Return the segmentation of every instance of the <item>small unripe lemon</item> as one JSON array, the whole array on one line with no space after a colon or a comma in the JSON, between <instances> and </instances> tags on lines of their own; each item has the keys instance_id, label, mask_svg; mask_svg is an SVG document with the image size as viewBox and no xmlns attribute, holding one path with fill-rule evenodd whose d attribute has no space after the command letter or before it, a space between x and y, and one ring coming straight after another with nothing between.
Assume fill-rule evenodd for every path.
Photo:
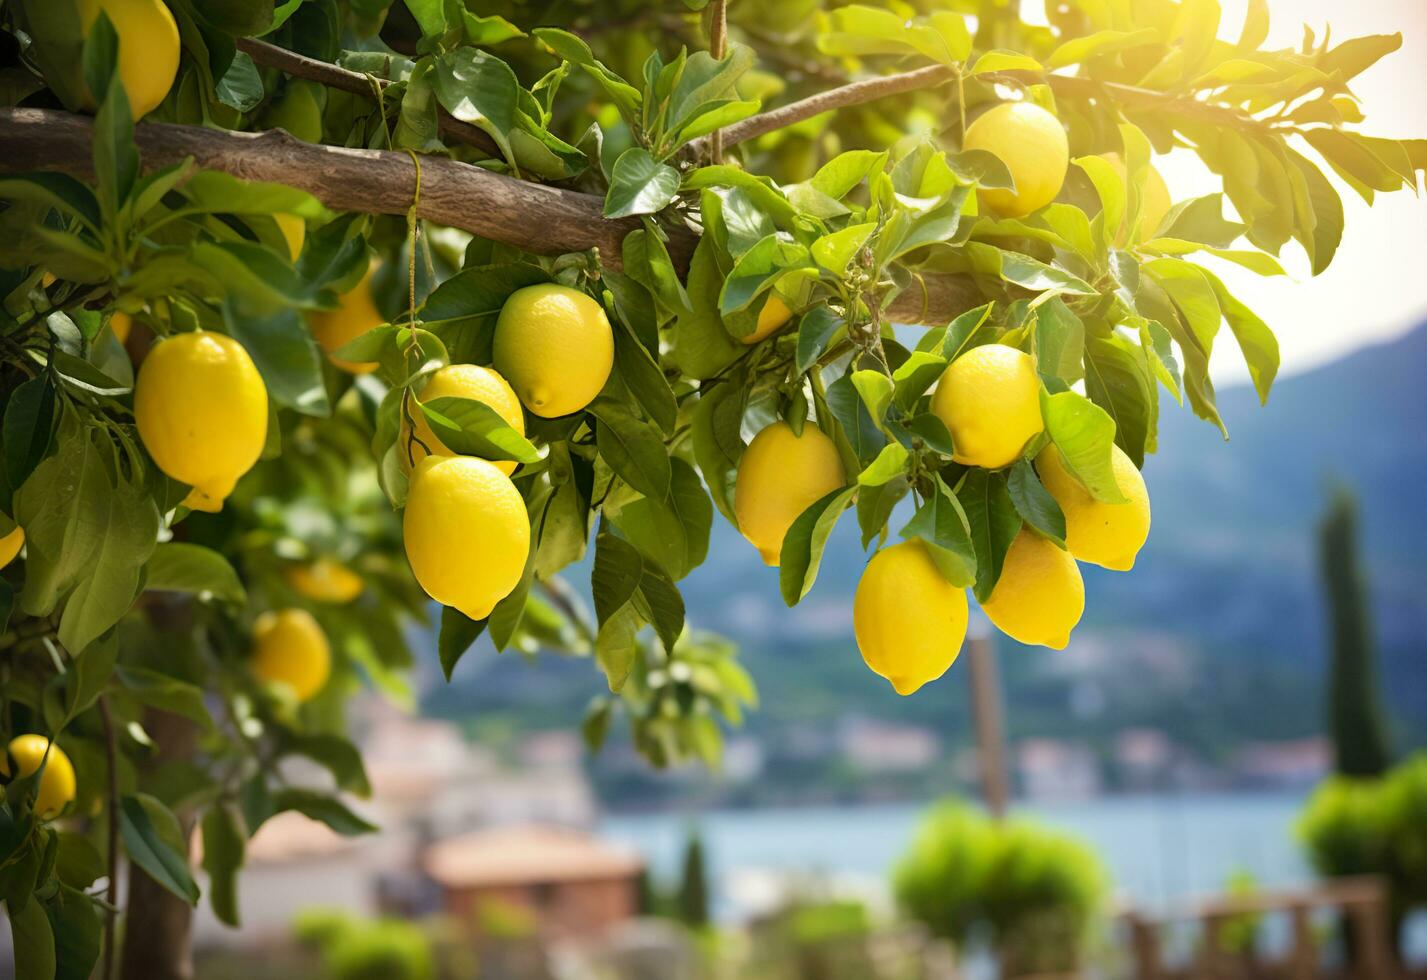
<instances>
[{"instance_id":1,"label":"small unripe lemon","mask_svg":"<svg viewBox=\"0 0 1427 980\"><path fill-rule=\"evenodd\" d=\"M6 567L16 558L24 544L25 538L23 529L17 526L12 531L0 538L0 569Z\"/></svg>"},{"instance_id":2,"label":"small unripe lemon","mask_svg":"<svg viewBox=\"0 0 1427 980\"><path fill-rule=\"evenodd\" d=\"M295 261L301 253L305 239L306 226L304 220L296 215L284 213L276 213L273 217L287 245L290 258Z\"/></svg>"},{"instance_id":3,"label":"small unripe lemon","mask_svg":"<svg viewBox=\"0 0 1427 980\"><path fill-rule=\"evenodd\" d=\"M134 410L140 437L156 464L167 475L194 488L185 503L193 509L217 512L239 479L258 461L267 438L268 396L260 375L243 346L228 336L210 332L198 331L180 334L155 345L143 362L134 388Z\"/></svg>"},{"instance_id":4,"label":"small unripe lemon","mask_svg":"<svg viewBox=\"0 0 1427 980\"><path fill-rule=\"evenodd\" d=\"M468 456L428 456L418 463L412 474L403 520L403 534L406 553L416 579L430 597L476 620L486 619L499 601L512 592L520 582L530 547L530 524L524 501L512 481L491 462Z\"/></svg>"},{"instance_id":5,"label":"small unripe lemon","mask_svg":"<svg viewBox=\"0 0 1427 980\"><path fill-rule=\"evenodd\" d=\"M1069 148L1066 134L1059 120L1046 110L1030 102L1010 102L998 105L977 118L966 130L962 148L989 151L1004 163L1011 175L1016 189L990 188L979 190L980 199L1000 213L1013 217L1023 216L1051 202L1058 194L1064 181L1069 163Z\"/></svg>"},{"instance_id":6,"label":"small unripe lemon","mask_svg":"<svg viewBox=\"0 0 1427 980\"><path fill-rule=\"evenodd\" d=\"M9 756L13 758L18 769L17 778L32 775L44 764L44 772L40 779L34 803L34 811L42 819L53 819L75 798L77 785L74 768L66 753L57 746L50 747L48 739L35 733L16 736L9 744ZM12 775L6 755L0 754L0 773L8 777Z\"/></svg>"},{"instance_id":7,"label":"small unripe lemon","mask_svg":"<svg viewBox=\"0 0 1427 980\"><path fill-rule=\"evenodd\" d=\"M1147 169L1144 188L1141 193L1139 233L1137 237L1142 241L1152 238L1173 205L1172 197L1162 176L1151 163ZM1125 162L1117 152L1102 154L1105 159L1113 164L1119 172L1122 179L1128 179ZM1117 234L1116 241L1122 245L1128 238L1128 212Z\"/></svg>"},{"instance_id":8,"label":"small unripe lemon","mask_svg":"<svg viewBox=\"0 0 1427 980\"><path fill-rule=\"evenodd\" d=\"M1001 575L988 600L981 604L984 613L998 629L1021 643L1063 649L1084 610L1084 587L1080 572L1071 554L1028 528L1023 528L1013 541L1005 557Z\"/></svg>"},{"instance_id":9,"label":"small unripe lemon","mask_svg":"<svg viewBox=\"0 0 1427 980\"><path fill-rule=\"evenodd\" d=\"M582 292L561 285L543 284L518 289L507 300L499 314L493 340L493 362L496 369L506 378L527 409L547 419L571 414L585 408L603 388L612 370L614 353L613 334L605 312L599 303Z\"/></svg>"},{"instance_id":10,"label":"small unripe lemon","mask_svg":"<svg viewBox=\"0 0 1427 980\"><path fill-rule=\"evenodd\" d=\"M106 13L119 39L118 70L134 119L138 120L160 105L169 93L179 65L180 37L175 20L163 0L78 0L78 11L83 32L87 36L101 9ZM89 108L95 108L91 94Z\"/></svg>"},{"instance_id":11,"label":"small unripe lemon","mask_svg":"<svg viewBox=\"0 0 1427 980\"><path fill-rule=\"evenodd\" d=\"M795 435L788 423L777 420L756 435L741 457L737 471L734 506L740 532L757 548L767 565L779 566L782 545L788 529L807 507L846 483L846 474L835 443L811 421L805 422L801 436Z\"/></svg>"},{"instance_id":12,"label":"small unripe lemon","mask_svg":"<svg viewBox=\"0 0 1427 980\"><path fill-rule=\"evenodd\" d=\"M295 592L315 602L342 604L348 603L361 594L365 586L363 578L339 562L328 558L320 558L308 563L288 566L283 573L285 581Z\"/></svg>"},{"instance_id":13,"label":"small unripe lemon","mask_svg":"<svg viewBox=\"0 0 1427 980\"><path fill-rule=\"evenodd\" d=\"M308 321L314 338L335 366L349 373L360 374L372 372L378 367L377 362L353 362L334 357L332 353L358 337L387 322L377 307L371 291L371 282L378 265L374 260L359 283L349 291L339 296L337 309L330 311L316 311L308 314Z\"/></svg>"},{"instance_id":14,"label":"small unripe lemon","mask_svg":"<svg viewBox=\"0 0 1427 980\"><path fill-rule=\"evenodd\" d=\"M1137 553L1147 539L1151 521L1150 504L1143 476L1126 453L1117 445L1112 446L1112 466L1117 486L1126 500L1122 503L1109 503L1095 499L1066 468L1059 449L1051 443L1036 456L1036 468L1045 487L1056 500L1065 516L1067 549L1077 559L1121 572L1132 569Z\"/></svg>"},{"instance_id":15,"label":"small unripe lemon","mask_svg":"<svg viewBox=\"0 0 1427 980\"><path fill-rule=\"evenodd\" d=\"M282 684L289 688L298 702L306 702L316 695L326 684L331 672L331 652L325 632L310 613L302 609L291 608L264 612L255 620L249 666L252 673L262 682Z\"/></svg>"},{"instance_id":16,"label":"small unripe lemon","mask_svg":"<svg viewBox=\"0 0 1427 980\"><path fill-rule=\"evenodd\" d=\"M931 400L931 408L951 432L955 461L994 470L1014 462L1029 441L1044 428L1039 399L1040 382L1032 356L999 343L974 347L953 361L943 373Z\"/></svg>"},{"instance_id":17,"label":"small unripe lemon","mask_svg":"<svg viewBox=\"0 0 1427 980\"><path fill-rule=\"evenodd\" d=\"M493 369L471 364L454 364L440 368L431 375L420 392L420 400L425 404L444 397L457 397L479 401L491 407L512 428L523 436L525 431L524 416L520 401L511 387L501 375ZM435 455L457 455L442 443L432 430L424 414L413 407L414 432L420 441L411 444L412 453L418 461L428 454L422 443ZM399 445L403 461L407 459L406 450L410 428L403 418ZM518 465L512 460L491 460L497 469L509 476Z\"/></svg>"},{"instance_id":18,"label":"small unripe lemon","mask_svg":"<svg viewBox=\"0 0 1427 980\"><path fill-rule=\"evenodd\" d=\"M323 135L323 111L322 104L325 94L320 84L305 79L290 79L285 90L262 114L261 125L263 129L282 129L297 139L312 143L320 143Z\"/></svg>"},{"instance_id":19,"label":"small unripe lemon","mask_svg":"<svg viewBox=\"0 0 1427 980\"><path fill-rule=\"evenodd\" d=\"M954 586L942 576L922 540L912 539L880 550L868 564L861 577L855 595L853 612L854 632L866 666L889 681L899 695L909 695L944 674L958 656L968 626L968 605L965 590Z\"/></svg>"},{"instance_id":20,"label":"small unripe lemon","mask_svg":"<svg viewBox=\"0 0 1427 980\"><path fill-rule=\"evenodd\" d=\"M786 324L793 314L778 294L770 293L760 311L755 329L752 333L741 338L742 344L752 345L766 338Z\"/></svg>"}]
</instances>

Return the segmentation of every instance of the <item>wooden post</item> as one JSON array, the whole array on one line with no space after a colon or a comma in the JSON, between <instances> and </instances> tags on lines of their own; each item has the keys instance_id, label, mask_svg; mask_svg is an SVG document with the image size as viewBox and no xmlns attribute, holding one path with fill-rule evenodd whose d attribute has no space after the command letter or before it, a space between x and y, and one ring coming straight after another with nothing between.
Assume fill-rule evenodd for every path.
<instances>
[{"instance_id":1,"label":"wooden post","mask_svg":"<svg viewBox=\"0 0 1427 980\"><path fill-rule=\"evenodd\" d=\"M976 733L978 760L984 798L989 811L998 820L1005 816L1009 794L1006 773L1004 738L1000 687L989 628L971 634L969 646L973 715Z\"/></svg>"},{"instance_id":2,"label":"wooden post","mask_svg":"<svg viewBox=\"0 0 1427 980\"><path fill-rule=\"evenodd\" d=\"M1293 942L1290 954L1288 974L1291 980L1311 980L1315 975L1317 967L1318 953L1313 933L1310 906L1306 904L1295 904L1290 911L1292 924Z\"/></svg>"},{"instance_id":3,"label":"wooden post","mask_svg":"<svg viewBox=\"0 0 1427 980\"><path fill-rule=\"evenodd\" d=\"M1155 923L1136 912L1131 911L1126 917L1129 926L1132 951L1135 964L1133 975L1137 980L1161 980L1163 973L1161 963L1158 932Z\"/></svg>"},{"instance_id":4,"label":"wooden post","mask_svg":"<svg viewBox=\"0 0 1427 980\"><path fill-rule=\"evenodd\" d=\"M1347 909L1353 935L1353 949L1354 955L1353 976L1369 980L1386 980L1389 974L1391 956L1384 902L1379 900L1366 902L1361 901L1355 902Z\"/></svg>"}]
</instances>

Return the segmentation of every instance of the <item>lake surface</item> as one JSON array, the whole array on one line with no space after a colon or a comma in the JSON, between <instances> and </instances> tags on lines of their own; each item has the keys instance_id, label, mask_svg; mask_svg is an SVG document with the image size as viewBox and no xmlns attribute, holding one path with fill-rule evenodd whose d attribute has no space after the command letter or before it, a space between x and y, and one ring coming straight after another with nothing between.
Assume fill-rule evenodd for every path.
<instances>
[{"instance_id":1,"label":"lake surface","mask_svg":"<svg viewBox=\"0 0 1427 980\"><path fill-rule=\"evenodd\" d=\"M1112 797L1083 802L1015 806L1012 811L1081 837L1101 854L1121 898L1149 905L1220 891L1233 873L1246 870L1263 887L1307 882L1312 876L1292 828L1306 796L1298 793L1276 794ZM881 884L909 844L924 805L872 805L864 806L715 811L697 816L720 917L736 916L746 905L740 883L761 872L824 874ZM667 886L677 881L683 850L694 817L672 813L607 817L599 827L604 835L637 848L645 855L657 880Z\"/></svg>"}]
</instances>

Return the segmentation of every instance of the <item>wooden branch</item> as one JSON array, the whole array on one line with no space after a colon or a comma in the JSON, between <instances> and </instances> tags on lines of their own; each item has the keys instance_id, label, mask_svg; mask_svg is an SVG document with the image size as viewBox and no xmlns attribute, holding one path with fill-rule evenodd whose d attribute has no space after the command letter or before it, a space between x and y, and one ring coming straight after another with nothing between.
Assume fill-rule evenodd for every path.
<instances>
[{"instance_id":1,"label":"wooden branch","mask_svg":"<svg viewBox=\"0 0 1427 980\"><path fill-rule=\"evenodd\" d=\"M372 82L367 76L324 61L316 60L255 38L236 38L237 48L249 55L256 64L280 70L289 75L317 82L329 87L370 98L374 97ZM457 119L438 106L438 126L441 133L451 140L468 144L494 156L501 156L495 140L487 133L474 125ZM387 80L377 78L376 82L383 89L391 83Z\"/></svg>"},{"instance_id":2,"label":"wooden branch","mask_svg":"<svg viewBox=\"0 0 1427 980\"><path fill-rule=\"evenodd\" d=\"M305 143L280 130L256 134L144 121L135 127L135 137L145 173L191 158L202 168L225 172L244 179L281 183L306 191L334 210L405 216L414 192L414 166L405 152L356 149ZM601 197L520 180L438 156L422 156L422 197L417 211L422 218L538 254L555 255L597 248L604 266L622 270L622 240L628 232L643 226L638 218L605 219ZM85 116L43 109L0 108L0 173L58 171L92 182L92 120ZM938 276L915 282L894 299L887 316L898 322L941 325L984 301L969 276ZM698 237L688 228L670 228L669 254L682 274L686 272Z\"/></svg>"}]
</instances>

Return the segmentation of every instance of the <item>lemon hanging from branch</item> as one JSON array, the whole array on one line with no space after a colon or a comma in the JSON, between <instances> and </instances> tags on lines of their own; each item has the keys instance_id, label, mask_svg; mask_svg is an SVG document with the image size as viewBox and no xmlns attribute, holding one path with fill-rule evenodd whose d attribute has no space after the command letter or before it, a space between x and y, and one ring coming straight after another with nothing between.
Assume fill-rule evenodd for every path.
<instances>
[{"instance_id":1,"label":"lemon hanging from branch","mask_svg":"<svg viewBox=\"0 0 1427 980\"><path fill-rule=\"evenodd\" d=\"M67 754L57 746L51 746L45 737L35 734L26 734L15 737L9 744L8 756L14 760L18 772L13 774L19 777L30 776L44 767L34 803L34 811L42 819L51 819L58 816L75 797L77 786L75 770ZM5 755L0 754L0 775L11 776L9 761Z\"/></svg>"},{"instance_id":2,"label":"lemon hanging from branch","mask_svg":"<svg viewBox=\"0 0 1427 980\"><path fill-rule=\"evenodd\" d=\"M1121 503L1109 503L1095 499L1083 485L1066 469L1060 450L1051 443L1036 456L1036 468L1046 488L1058 503L1065 517L1067 549L1077 559L1121 572L1132 569L1137 553L1148 538L1151 519L1150 503L1143 476L1126 453L1117 445L1112 445L1112 467L1116 483L1125 500Z\"/></svg>"},{"instance_id":3,"label":"lemon hanging from branch","mask_svg":"<svg viewBox=\"0 0 1427 980\"><path fill-rule=\"evenodd\" d=\"M1000 576L989 598L981 604L983 611L995 626L1010 637L1028 645L1042 645L1055 649L1064 649L1084 610L1084 588L1081 574L1071 554L1032 530L1023 527L1008 549Z\"/></svg>"},{"instance_id":4,"label":"lemon hanging from branch","mask_svg":"<svg viewBox=\"0 0 1427 980\"><path fill-rule=\"evenodd\" d=\"M521 435L525 434L524 416L520 401L508 382L496 370L472 364L454 364L440 368L429 377L420 393L421 402L428 402L444 397L465 398L481 402L489 406L512 428ZM401 458L406 461L408 445L416 461L429 454L442 455L455 455L434 433L423 413L413 406L412 415L414 427L403 418L400 438ZM491 460L498 470L509 476L518 464L510 460ZM409 438L414 429L415 441Z\"/></svg>"},{"instance_id":5,"label":"lemon hanging from branch","mask_svg":"<svg viewBox=\"0 0 1427 980\"><path fill-rule=\"evenodd\" d=\"M331 669L331 651L326 634L313 616L304 609L283 609L262 613L254 623L250 670L262 682L285 685L299 703L309 701L327 684Z\"/></svg>"},{"instance_id":6,"label":"lemon hanging from branch","mask_svg":"<svg viewBox=\"0 0 1427 980\"><path fill-rule=\"evenodd\" d=\"M835 443L812 422L805 422L801 436L797 435L786 421L778 421L761 430L743 453L737 471L734 506L740 532L758 549L767 565L778 566L784 538L791 525L808 506L846 483L846 474Z\"/></svg>"},{"instance_id":7,"label":"lemon hanging from branch","mask_svg":"<svg viewBox=\"0 0 1427 980\"><path fill-rule=\"evenodd\" d=\"M1003 344L986 344L962 354L943 371L930 406L952 434L955 461L989 469L999 469L1015 461L1030 440L1044 429L1040 403L1040 382L1032 356Z\"/></svg>"},{"instance_id":8,"label":"lemon hanging from branch","mask_svg":"<svg viewBox=\"0 0 1427 980\"><path fill-rule=\"evenodd\" d=\"M1014 190L1002 188L984 188L979 193L980 200L1005 216L1017 217L1029 214L1054 200L1063 185L1069 163L1069 144L1064 128L1053 114L1037 105L1027 102L1010 102L998 105L977 118L966 130L962 149L988 151L1005 163L1014 183Z\"/></svg>"},{"instance_id":9,"label":"lemon hanging from branch","mask_svg":"<svg viewBox=\"0 0 1427 980\"><path fill-rule=\"evenodd\" d=\"M589 295L563 285L543 284L517 289L506 301L498 317L493 340L493 362L497 371L507 380L527 409L545 419L562 416L582 410L598 395L608 379L613 366L614 348L613 334L604 309Z\"/></svg>"},{"instance_id":10,"label":"lemon hanging from branch","mask_svg":"<svg viewBox=\"0 0 1427 980\"><path fill-rule=\"evenodd\" d=\"M958 656L968 625L968 603L964 589L951 585L940 572L922 540L912 539L880 550L867 565L856 589L853 611L854 630L860 652L870 670L887 679L899 695L910 695L927 683L942 676Z\"/></svg>"}]
</instances>

